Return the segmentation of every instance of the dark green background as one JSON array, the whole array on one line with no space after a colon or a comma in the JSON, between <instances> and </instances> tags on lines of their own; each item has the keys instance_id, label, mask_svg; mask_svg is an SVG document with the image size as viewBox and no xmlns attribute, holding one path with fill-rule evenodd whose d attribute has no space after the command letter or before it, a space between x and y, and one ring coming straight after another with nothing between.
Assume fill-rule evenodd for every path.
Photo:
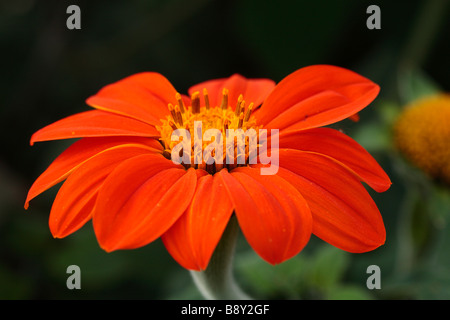
<instances>
[{"instance_id":1,"label":"dark green background","mask_svg":"<svg viewBox=\"0 0 450 320\"><path fill-rule=\"evenodd\" d=\"M236 0L232 1L194 0L143 1L66 1L21 0L0 2L1 80L0 101L1 137L0 174L0 299L168 299L201 298L187 272L174 262L159 240L141 249L107 254L99 248L90 224L63 240L53 239L48 228L48 216L57 186L32 201L29 211L22 209L26 194L33 181L71 141L48 142L29 147L31 134L42 127L63 117L89 109L83 101L105 85L137 72L156 71L166 76L181 93L201 81L239 73L247 77L263 77L278 81L297 69L312 64L334 64L354 70L380 84L381 92L376 101L361 113L361 122L344 121L337 126L356 139L374 155L391 177L393 187L383 194L372 193L386 223L387 244L373 252L357 255L343 252L313 237L305 250L296 257L276 267L268 265L255 255L241 236L235 260L235 273L239 283L254 297L268 299L450 299L449 205L448 187L438 185L407 164L391 146L390 128L399 110L404 104L425 93L450 90L450 25L448 1L353 1L349 0L289 1ZM367 266L379 264L382 274L382 290L371 290L366 288ZM81 7L81 30L68 30L66 9L72 3ZM374 3L381 8L381 30L368 30L366 8ZM66 268L73 263L81 268L81 290L68 290Z\"/></svg>"}]
</instances>

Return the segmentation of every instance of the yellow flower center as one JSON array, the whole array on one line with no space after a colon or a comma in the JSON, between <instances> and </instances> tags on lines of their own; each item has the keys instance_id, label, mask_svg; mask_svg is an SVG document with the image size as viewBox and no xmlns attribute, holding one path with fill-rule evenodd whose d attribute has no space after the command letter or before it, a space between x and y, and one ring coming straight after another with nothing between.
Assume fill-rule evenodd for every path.
<instances>
[{"instance_id":1,"label":"yellow flower center","mask_svg":"<svg viewBox=\"0 0 450 320\"><path fill-rule=\"evenodd\" d=\"M182 157L185 149L177 148L184 139L190 139L190 159L181 163L187 168L191 167L205 170L211 174L219 171L223 168L232 169L237 166L247 165L253 144L249 143L252 137L245 135L240 145L239 136L235 132L249 132L253 129L257 137L259 129L263 126L257 126L256 119L252 116L253 102L247 106L243 96L239 97L234 111L229 104L228 90L224 88L220 106L211 106L209 102L208 91L203 89L204 105L202 105L199 91L192 94L190 106L185 106L180 94L176 94L177 105L168 104L170 114L165 119L161 119L162 125L156 127L161 135L160 140L164 147L164 157L174 160L174 153ZM217 148L222 147L222 152ZM185 133L180 136L180 132Z\"/></svg>"},{"instance_id":2,"label":"yellow flower center","mask_svg":"<svg viewBox=\"0 0 450 320\"><path fill-rule=\"evenodd\" d=\"M395 143L399 150L414 164L433 177L446 182L450 184L450 95L439 95L420 100L405 108L405 111L401 114L394 127L394 135Z\"/></svg>"}]
</instances>

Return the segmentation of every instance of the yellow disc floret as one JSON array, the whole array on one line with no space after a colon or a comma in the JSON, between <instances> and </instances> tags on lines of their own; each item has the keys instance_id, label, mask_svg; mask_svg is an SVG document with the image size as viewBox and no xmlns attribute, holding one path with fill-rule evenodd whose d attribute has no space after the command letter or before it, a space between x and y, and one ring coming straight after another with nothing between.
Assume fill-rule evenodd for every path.
<instances>
[{"instance_id":1,"label":"yellow disc floret","mask_svg":"<svg viewBox=\"0 0 450 320\"><path fill-rule=\"evenodd\" d=\"M231 147L225 141L228 132L240 129L245 132L249 129L254 129L257 133L261 126L257 126L255 118L252 116L253 102L246 107L246 103L242 95L239 96L234 109L230 106L228 96L228 90L224 89L222 93L222 99L219 106L211 106L209 100L208 92L205 88L203 91L204 105L201 105L200 92L194 92L191 96L191 106L185 106L180 94L177 93L176 99L178 104L174 106L170 103L168 106L170 114L165 119L161 119L162 125L156 127L161 134L161 141L164 147L164 155L170 159L174 148L180 142L177 140L173 141L173 132L178 129L182 129L187 130L191 138L191 162L182 164L186 167L191 167L204 169L213 174L221 169L225 167L231 169L239 165L247 164L249 155L249 145L248 136L245 143L244 154L239 154L236 143L233 142L232 148L234 148L234 161L226 161L226 149ZM199 149L202 153L212 141L221 141L223 148L223 157L222 161L216 161L212 164L207 164L206 159L202 159L198 162L194 161L196 153L198 157ZM201 139L201 148L195 145L194 137L203 137L204 133L211 129L216 129L217 137L215 136L211 139ZM239 158L246 159L243 161L238 161ZM215 156L214 151L211 156Z\"/></svg>"},{"instance_id":2,"label":"yellow disc floret","mask_svg":"<svg viewBox=\"0 0 450 320\"><path fill-rule=\"evenodd\" d=\"M408 106L405 109L398 119L394 127L394 135L395 143L399 150L415 165L434 178L450 183L450 95L438 95L419 100Z\"/></svg>"}]
</instances>

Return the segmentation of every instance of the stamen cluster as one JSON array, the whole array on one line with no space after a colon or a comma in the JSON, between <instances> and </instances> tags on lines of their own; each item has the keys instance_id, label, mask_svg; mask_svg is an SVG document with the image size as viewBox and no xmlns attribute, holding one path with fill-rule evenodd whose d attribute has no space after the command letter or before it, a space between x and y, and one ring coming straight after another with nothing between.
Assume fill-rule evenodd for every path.
<instances>
[{"instance_id":1,"label":"stamen cluster","mask_svg":"<svg viewBox=\"0 0 450 320\"><path fill-rule=\"evenodd\" d=\"M190 161L184 161L183 165L187 168L192 167L207 170L211 175L225 167L230 170L237 166L243 166L249 163L250 144L251 137L244 136L244 144L240 149L238 138L234 135L230 137L230 132L238 131L243 132L254 130L256 138L260 128L252 114L254 104L250 103L247 108L243 95L239 96L234 109L230 106L228 90L223 88L221 106L211 106L207 90L203 88L203 97L204 105L201 105L200 92L196 91L191 96L191 105L186 107L180 94L176 94L177 105L168 104L170 115L161 120L163 125L157 127L161 134L160 140L164 147L164 157L171 159L174 148L179 144L179 140L174 141L173 135L181 129L189 133L191 150ZM223 146L222 159L218 159L214 149L204 154L211 142L218 143ZM216 134L211 137L206 137L205 133L213 131L210 129L214 129ZM183 157L183 149L178 156Z\"/></svg>"}]
</instances>

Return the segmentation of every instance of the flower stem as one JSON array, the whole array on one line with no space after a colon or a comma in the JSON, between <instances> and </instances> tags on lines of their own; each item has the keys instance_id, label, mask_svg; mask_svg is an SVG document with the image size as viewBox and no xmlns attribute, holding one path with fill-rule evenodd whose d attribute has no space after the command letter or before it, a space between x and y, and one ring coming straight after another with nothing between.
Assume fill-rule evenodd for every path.
<instances>
[{"instance_id":1,"label":"flower stem","mask_svg":"<svg viewBox=\"0 0 450 320\"><path fill-rule=\"evenodd\" d=\"M196 271L191 271L194 282L206 300L239 300L250 299L250 297L243 292L235 282L232 273L232 264L239 228L239 226L236 218L233 214L213 254L206 270L198 272Z\"/></svg>"}]
</instances>

